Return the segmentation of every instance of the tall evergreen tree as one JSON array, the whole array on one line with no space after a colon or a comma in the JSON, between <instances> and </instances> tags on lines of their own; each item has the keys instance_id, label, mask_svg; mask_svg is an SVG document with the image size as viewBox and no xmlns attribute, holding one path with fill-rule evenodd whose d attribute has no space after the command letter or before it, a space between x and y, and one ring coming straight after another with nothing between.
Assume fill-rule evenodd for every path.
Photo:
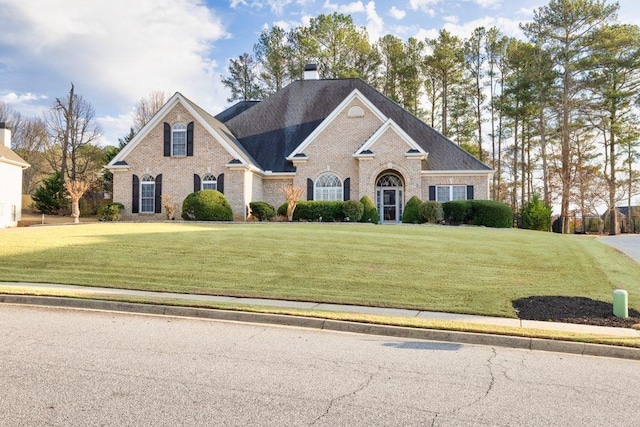
<instances>
[{"instance_id":1,"label":"tall evergreen tree","mask_svg":"<svg viewBox=\"0 0 640 427\"><path fill-rule=\"evenodd\" d=\"M232 96L226 100L229 102L240 100L261 100L264 96L264 92L258 82L258 78L256 72L257 65L253 57L249 53L244 53L238 57L230 59L228 68L229 76L221 78L222 83L231 90Z\"/></svg>"},{"instance_id":2,"label":"tall evergreen tree","mask_svg":"<svg viewBox=\"0 0 640 427\"><path fill-rule=\"evenodd\" d=\"M609 21L614 18L619 7L617 3L609 5L603 0L551 0L549 4L535 10L533 21L521 26L527 36L535 43L550 51L561 74L559 95L561 116L561 176L562 180L561 211L563 233L569 233L569 206L572 162L570 148L578 102L584 87L586 66L595 40L594 35Z\"/></svg>"}]
</instances>

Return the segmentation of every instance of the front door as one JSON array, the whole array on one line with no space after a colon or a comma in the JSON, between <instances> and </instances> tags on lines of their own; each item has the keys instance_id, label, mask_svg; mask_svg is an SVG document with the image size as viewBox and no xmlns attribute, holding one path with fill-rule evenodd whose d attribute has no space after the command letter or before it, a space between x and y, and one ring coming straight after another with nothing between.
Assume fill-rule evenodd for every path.
<instances>
[{"instance_id":1,"label":"front door","mask_svg":"<svg viewBox=\"0 0 640 427\"><path fill-rule=\"evenodd\" d=\"M402 217L403 197L403 186L401 178L393 173L386 173L377 180L376 191L377 207L379 214L379 219L380 223L395 223L400 222Z\"/></svg>"},{"instance_id":2,"label":"front door","mask_svg":"<svg viewBox=\"0 0 640 427\"><path fill-rule=\"evenodd\" d=\"M398 200L398 189L383 189L382 192L383 203L382 210L382 216L383 222L398 222L397 212L398 213L397 199Z\"/></svg>"}]
</instances>

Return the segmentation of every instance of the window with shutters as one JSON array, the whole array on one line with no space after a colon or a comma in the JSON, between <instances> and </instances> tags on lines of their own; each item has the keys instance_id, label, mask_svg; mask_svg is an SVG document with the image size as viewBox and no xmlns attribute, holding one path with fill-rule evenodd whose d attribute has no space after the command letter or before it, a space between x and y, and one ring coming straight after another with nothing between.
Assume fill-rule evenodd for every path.
<instances>
[{"instance_id":1,"label":"window with shutters","mask_svg":"<svg viewBox=\"0 0 640 427\"><path fill-rule=\"evenodd\" d=\"M457 200L467 200L467 186L463 185L455 185L451 186L436 186L436 200L440 203Z\"/></svg>"},{"instance_id":2,"label":"window with shutters","mask_svg":"<svg viewBox=\"0 0 640 427\"><path fill-rule=\"evenodd\" d=\"M217 190L217 180L215 176L211 174L205 174L202 179L202 190Z\"/></svg>"},{"instance_id":3,"label":"window with shutters","mask_svg":"<svg viewBox=\"0 0 640 427\"><path fill-rule=\"evenodd\" d=\"M153 176L147 175L143 175L140 185L140 213L155 213L155 180Z\"/></svg>"},{"instance_id":4,"label":"window with shutters","mask_svg":"<svg viewBox=\"0 0 640 427\"><path fill-rule=\"evenodd\" d=\"M182 123L177 123L173 125L171 136L172 146L172 156L187 156L187 126Z\"/></svg>"},{"instance_id":5,"label":"window with shutters","mask_svg":"<svg viewBox=\"0 0 640 427\"><path fill-rule=\"evenodd\" d=\"M343 187L340 178L336 175L332 173L324 173L318 177L315 183L315 191L314 200L323 201L343 201Z\"/></svg>"}]
</instances>

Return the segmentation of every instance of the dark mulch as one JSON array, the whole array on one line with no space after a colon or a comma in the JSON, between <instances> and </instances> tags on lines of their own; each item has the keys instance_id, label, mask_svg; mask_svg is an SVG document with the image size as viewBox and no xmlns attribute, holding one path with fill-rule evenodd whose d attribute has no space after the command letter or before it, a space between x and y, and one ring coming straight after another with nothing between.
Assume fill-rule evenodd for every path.
<instances>
[{"instance_id":1,"label":"dark mulch","mask_svg":"<svg viewBox=\"0 0 640 427\"><path fill-rule=\"evenodd\" d=\"M533 296L512 301L520 319L573 323L616 327L633 328L640 329L640 312L629 308L629 318L620 318L613 316L613 304L582 297L550 296Z\"/></svg>"}]
</instances>

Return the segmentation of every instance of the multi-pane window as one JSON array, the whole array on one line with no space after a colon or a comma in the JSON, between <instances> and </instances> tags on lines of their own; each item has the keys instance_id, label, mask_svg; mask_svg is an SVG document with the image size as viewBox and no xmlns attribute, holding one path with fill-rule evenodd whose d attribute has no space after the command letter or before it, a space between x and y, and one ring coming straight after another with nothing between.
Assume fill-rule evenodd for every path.
<instances>
[{"instance_id":1,"label":"multi-pane window","mask_svg":"<svg viewBox=\"0 0 640 427\"><path fill-rule=\"evenodd\" d=\"M172 129L172 156L186 156L187 152L187 126L182 123L175 123Z\"/></svg>"},{"instance_id":2,"label":"multi-pane window","mask_svg":"<svg viewBox=\"0 0 640 427\"><path fill-rule=\"evenodd\" d=\"M467 187L464 185L456 185L452 186L436 186L436 200L441 203L456 200L466 200L467 196Z\"/></svg>"},{"instance_id":3,"label":"multi-pane window","mask_svg":"<svg viewBox=\"0 0 640 427\"><path fill-rule=\"evenodd\" d=\"M155 213L155 180L152 176L148 175L144 175L141 181L141 192L140 190L141 198L141 208L140 213Z\"/></svg>"},{"instance_id":4,"label":"multi-pane window","mask_svg":"<svg viewBox=\"0 0 640 427\"><path fill-rule=\"evenodd\" d=\"M332 173L324 173L316 180L315 187L315 193L314 200L325 201L343 201L343 190L342 183L338 176Z\"/></svg>"},{"instance_id":5,"label":"multi-pane window","mask_svg":"<svg viewBox=\"0 0 640 427\"><path fill-rule=\"evenodd\" d=\"M217 180L215 176L211 174L205 174L202 179L202 190L206 190L208 189L213 190L217 190Z\"/></svg>"}]
</instances>

